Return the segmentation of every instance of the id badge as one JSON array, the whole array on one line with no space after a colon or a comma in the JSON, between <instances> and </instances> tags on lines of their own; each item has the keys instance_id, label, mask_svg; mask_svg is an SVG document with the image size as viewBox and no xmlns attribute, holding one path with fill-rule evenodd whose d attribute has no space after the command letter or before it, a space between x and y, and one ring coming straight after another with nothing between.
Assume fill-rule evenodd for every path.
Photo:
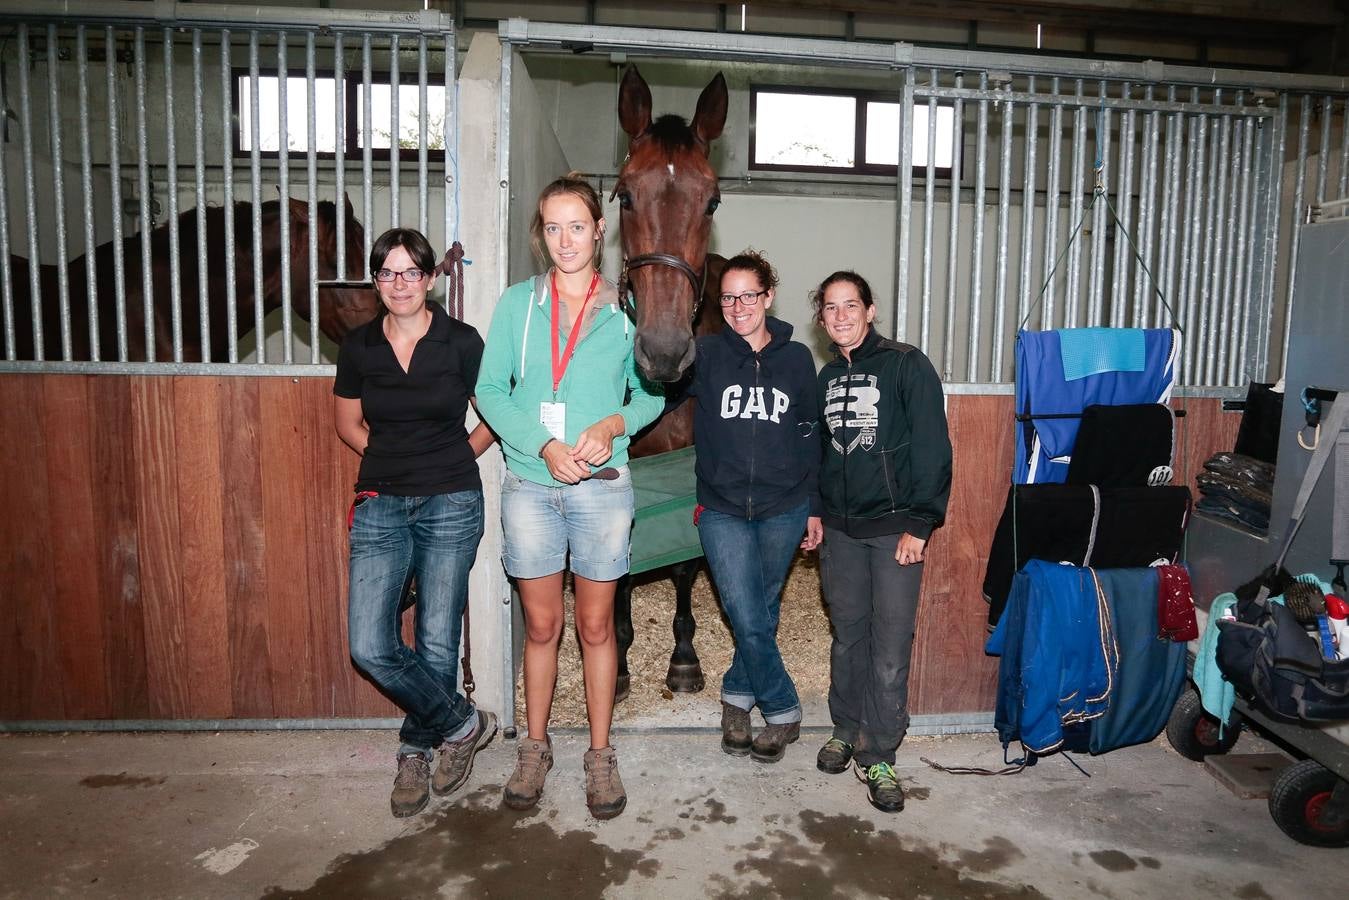
<instances>
[{"instance_id":1,"label":"id badge","mask_svg":"<svg viewBox=\"0 0 1349 900\"><path fill-rule=\"evenodd\" d=\"M540 403L540 422L554 439L565 442L566 426L566 404L562 402L555 402L545 401Z\"/></svg>"}]
</instances>

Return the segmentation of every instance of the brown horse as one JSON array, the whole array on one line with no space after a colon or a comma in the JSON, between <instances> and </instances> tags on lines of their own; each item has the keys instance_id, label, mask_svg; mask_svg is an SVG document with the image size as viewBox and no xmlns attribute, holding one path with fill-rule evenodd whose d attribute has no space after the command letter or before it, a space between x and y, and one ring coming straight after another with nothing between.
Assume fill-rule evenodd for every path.
<instances>
[{"instance_id":1,"label":"brown horse","mask_svg":"<svg viewBox=\"0 0 1349 900\"><path fill-rule=\"evenodd\" d=\"M207 317L209 347L202 347L197 209L179 215L179 295L183 362L227 362L230 346L261 324L256 320L253 241L254 221L252 204L240 202L232 210L234 233L233 259L237 315L234 329L230 329L226 280L225 208L213 207L206 209ZM142 276L142 234L131 235L122 242L127 362L173 361L173 318L170 233L167 222L150 232L151 336L147 341L145 293ZM264 202L259 209L263 316L282 306L282 215L289 215L290 297L292 310L307 322L312 306L309 290L309 202L293 199ZM118 361L115 244L109 241L94 250L100 360ZM338 343L350 328L372 318L379 308L373 292L347 288L320 288L319 328ZM67 266L72 361L93 360L89 289L85 259L81 256ZM13 256L9 258L13 285L17 359L35 359L29 260ZM60 326L57 266L40 266L43 358L50 360L64 359ZM317 279L323 281L337 280L337 208L333 201L317 202ZM363 277L364 229L354 216L350 200L344 200L346 278L357 281Z\"/></svg>"},{"instance_id":2,"label":"brown horse","mask_svg":"<svg viewBox=\"0 0 1349 900\"><path fill-rule=\"evenodd\" d=\"M627 68L620 88L619 116L622 127L632 140L613 192L620 202L621 239L624 255L620 297L630 284L635 298L635 358L647 378L665 382L672 397L686 385L695 350L694 335L719 331L724 323L716 299L724 258L707 256L713 215L720 202L718 179L708 159L710 143L721 134L727 111L727 88L719 72L701 93L692 123L672 114L651 121L652 93L635 67ZM665 682L672 691L700 691L705 682L692 640L696 629L690 596L700 561L696 559L670 566L677 600L673 629L675 642ZM693 407L688 399L667 414L634 442L629 453L635 458L689 446L693 443ZM633 640L630 578L625 576L619 584L615 604L615 624L619 650L617 699L626 698L630 684L627 655Z\"/></svg>"}]
</instances>

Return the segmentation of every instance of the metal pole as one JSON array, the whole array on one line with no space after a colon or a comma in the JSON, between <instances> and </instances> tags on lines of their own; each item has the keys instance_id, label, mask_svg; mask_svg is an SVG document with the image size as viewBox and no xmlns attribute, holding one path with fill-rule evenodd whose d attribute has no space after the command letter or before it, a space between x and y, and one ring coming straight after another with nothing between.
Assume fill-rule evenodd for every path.
<instances>
[{"instance_id":1,"label":"metal pole","mask_svg":"<svg viewBox=\"0 0 1349 900\"><path fill-rule=\"evenodd\" d=\"M1003 380L1003 352L1005 340L1008 285L1008 236L1010 213L1010 191L1013 126L1011 100L999 102L1002 108L1001 131L1001 156L999 174L999 198L996 254L994 319L990 381L999 382ZM1003 86L1003 90L1010 91L1010 82Z\"/></svg>"},{"instance_id":2,"label":"metal pole","mask_svg":"<svg viewBox=\"0 0 1349 900\"><path fill-rule=\"evenodd\" d=\"M429 112L427 79L428 81L427 59L428 47L426 34L418 35L418 131L419 135L418 152L418 230L425 235L428 230L428 156Z\"/></svg>"},{"instance_id":3,"label":"metal pole","mask_svg":"<svg viewBox=\"0 0 1349 900\"><path fill-rule=\"evenodd\" d=\"M1027 317L1034 287L1032 280L1032 248L1034 241L1034 221L1037 169L1038 137L1038 118L1039 104L1032 102L1026 106L1025 148L1022 195L1021 251L1019 265L1019 291L1017 323ZM1034 94L1036 87L1035 76L1029 76L1028 91ZM1041 322L1043 327L1044 318L1041 310Z\"/></svg>"},{"instance_id":4,"label":"metal pole","mask_svg":"<svg viewBox=\"0 0 1349 900\"><path fill-rule=\"evenodd\" d=\"M970 281L970 317L967 365L967 381L975 383L978 379L978 368L981 324L983 245L987 157L988 100L980 98L978 105L976 128L976 150L975 183L972 207L973 240L972 245L972 265ZM987 72L982 72L979 79L980 89L986 89L988 83Z\"/></svg>"},{"instance_id":5,"label":"metal pole","mask_svg":"<svg viewBox=\"0 0 1349 900\"><path fill-rule=\"evenodd\" d=\"M194 168L197 235L196 242L198 278L199 337L201 349L201 362L211 361L209 280L208 273L206 197L205 190L205 154L204 127L205 105L203 99L202 34L200 28L192 31L192 58L194 125ZM228 108L230 95L226 92L221 99L222 106Z\"/></svg>"},{"instance_id":6,"label":"metal pole","mask_svg":"<svg viewBox=\"0 0 1349 900\"><path fill-rule=\"evenodd\" d=\"M1224 115L1219 119L1214 137L1216 148L1210 174L1214 185L1212 199L1214 210L1211 235L1212 258L1206 261L1205 271L1210 282L1205 313L1205 335L1206 343L1205 366L1205 384L1216 384L1217 374L1223 363L1220 337L1224 326L1223 274L1227 257L1227 234L1231 218L1229 214L1227 177L1231 152L1231 115Z\"/></svg>"},{"instance_id":7,"label":"metal pole","mask_svg":"<svg viewBox=\"0 0 1349 900\"><path fill-rule=\"evenodd\" d=\"M14 303L14 289L11 265L0 265L0 304L3 308L3 321L5 348L5 359L10 361L17 359L17 342L16 313ZM11 255L9 227L9 186L7 172L8 164L8 141L0 139L0 260L9 260Z\"/></svg>"},{"instance_id":8,"label":"metal pole","mask_svg":"<svg viewBox=\"0 0 1349 900\"><path fill-rule=\"evenodd\" d=\"M84 227L87 321L91 361L99 361L101 357L100 327L96 265L96 245L93 202L89 90L88 51L86 25L78 24L76 30L76 40L81 178ZM6 253L0 259L7 259Z\"/></svg>"},{"instance_id":9,"label":"metal pole","mask_svg":"<svg viewBox=\"0 0 1349 900\"><path fill-rule=\"evenodd\" d=\"M48 125L53 184L52 205L56 234L57 274L62 358L69 361L72 357L71 313L67 264L68 259L64 185L64 158L60 103L60 74L57 26L51 22L47 27ZM39 256L35 252L32 260L35 268Z\"/></svg>"},{"instance_id":10,"label":"metal pole","mask_svg":"<svg viewBox=\"0 0 1349 900\"><path fill-rule=\"evenodd\" d=\"M1239 198L1240 212L1234 268L1235 284L1229 294L1235 317L1234 325L1226 332L1230 345L1230 364L1226 373L1226 384L1238 384L1244 367L1245 330L1248 324L1254 239L1254 223L1252 185L1255 119L1245 116L1241 122L1242 130L1241 165Z\"/></svg>"},{"instance_id":11,"label":"metal pole","mask_svg":"<svg viewBox=\"0 0 1349 900\"><path fill-rule=\"evenodd\" d=\"M1192 386L1200 336L1195 330L1200 304L1197 290L1199 267L1194 262L1201 252L1199 247L1201 222L1204 206L1203 192L1204 182L1205 149L1207 140L1207 116L1197 116L1190 130L1189 165L1187 169L1186 206L1186 229L1179 271L1185 273L1184 290L1184 332L1189 338L1184 349L1184 373L1180 382ZM1191 95L1197 97L1198 89L1194 88Z\"/></svg>"},{"instance_id":12,"label":"metal pole","mask_svg":"<svg viewBox=\"0 0 1349 900\"><path fill-rule=\"evenodd\" d=\"M221 166L223 184L224 238L225 248L236 248L235 239L234 167L232 141L233 122L232 105L227 99L221 104L222 152ZM229 364L237 363L238 321L236 274L237 269L237 250L228 252L224 256L225 296L227 327L225 342ZM229 29L220 32L220 89L222 98L234 97ZM256 145L256 131L253 139Z\"/></svg>"},{"instance_id":13,"label":"metal pole","mask_svg":"<svg viewBox=\"0 0 1349 900\"><path fill-rule=\"evenodd\" d=\"M109 26L104 29L105 77L108 117L108 146L111 187L114 281L114 290L118 360L124 363L129 360L128 331L125 289L126 283L122 183L121 175L120 118L117 85L115 29Z\"/></svg>"},{"instance_id":14,"label":"metal pole","mask_svg":"<svg viewBox=\"0 0 1349 900\"><path fill-rule=\"evenodd\" d=\"M389 88L390 92L390 133L389 164L391 199L391 210L390 227L399 227L401 223L400 211L401 189L400 166L401 147L400 142L400 83L399 60L399 35L393 34L390 38Z\"/></svg>"},{"instance_id":15,"label":"metal pole","mask_svg":"<svg viewBox=\"0 0 1349 900\"><path fill-rule=\"evenodd\" d=\"M1087 139L1086 120L1086 111L1082 103L1084 84L1083 79L1075 79L1075 97L1078 102L1074 110L1074 131L1069 213L1070 229L1077 229L1082 225L1083 209L1083 186L1085 171L1085 155ZM1068 265L1064 305L1064 328L1078 327L1078 311L1082 307L1080 272L1081 258L1083 241L1077 240L1071 243L1068 252Z\"/></svg>"},{"instance_id":16,"label":"metal pole","mask_svg":"<svg viewBox=\"0 0 1349 900\"><path fill-rule=\"evenodd\" d=\"M307 125L307 181L308 215L307 231L308 239L308 292L310 363L316 365L321 362L319 333L318 262L318 218L317 145L316 75L315 56L315 41L313 33L306 33L305 38ZM338 206L336 218L340 221L342 216Z\"/></svg>"},{"instance_id":17,"label":"metal pole","mask_svg":"<svg viewBox=\"0 0 1349 900\"><path fill-rule=\"evenodd\" d=\"M1326 200L1326 189L1331 142L1331 125L1333 113L1331 96L1325 96L1322 100L1320 128L1320 148L1318 156L1315 202L1317 206Z\"/></svg>"},{"instance_id":18,"label":"metal pole","mask_svg":"<svg viewBox=\"0 0 1349 900\"><path fill-rule=\"evenodd\" d=\"M1046 194L1046 208L1044 250L1042 261L1044 300L1044 307L1041 319L1043 327L1051 329L1056 328L1056 288L1053 279L1060 277L1057 273L1051 274L1058 255L1059 208L1061 185L1061 164L1063 116L1063 106L1060 100L1060 78L1054 77L1051 83L1051 91L1056 101L1051 107Z\"/></svg>"},{"instance_id":19,"label":"metal pole","mask_svg":"<svg viewBox=\"0 0 1349 900\"><path fill-rule=\"evenodd\" d=\"M345 143L346 139L345 126L346 119L344 57L344 34L338 31L334 36L334 127L335 131L334 170L335 184L334 195L336 222L336 278L344 280L348 278L348 265L346 257L346 230Z\"/></svg>"},{"instance_id":20,"label":"metal pole","mask_svg":"<svg viewBox=\"0 0 1349 900\"><path fill-rule=\"evenodd\" d=\"M1304 216L1303 212L1306 162L1310 128L1310 117L1311 100L1309 95L1304 94L1301 98L1300 108L1299 139L1291 227L1291 244L1289 254L1289 268L1283 324L1283 335L1281 351L1281 365L1285 370L1295 295L1297 269L1297 257L1300 246L1301 229Z\"/></svg>"},{"instance_id":21,"label":"metal pole","mask_svg":"<svg viewBox=\"0 0 1349 900\"><path fill-rule=\"evenodd\" d=\"M1163 191L1160 203L1161 218L1159 238L1161 242L1158 278L1162 294L1173 310L1177 309L1177 233L1182 207L1179 177L1184 134L1184 117L1177 112L1168 117L1166 132L1166 162ZM1162 297L1157 297L1150 323L1160 328L1179 324L1162 303ZM1168 89L1168 100L1174 101L1176 90L1173 84ZM1187 343L1191 336L1185 335Z\"/></svg>"},{"instance_id":22,"label":"metal pole","mask_svg":"<svg viewBox=\"0 0 1349 900\"><path fill-rule=\"evenodd\" d=\"M455 68L456 62L456 43L453 33L445 33L443 37L445 49L444 139L445 151L444 159L443 200L445 223L445 241L448 248L458 237L458 175L457 171L459 147L458 142L458 88ZM460 305L453 309L454 316L462 319L464 312ZM451 302L447 280L446 287L447 303Z\"/></svg>"},{"instance_id":23,"label":"metal pole","mask_svg":"<svg viewBox=\"0 0 1349 900\"><path fill-rule=\"evenodd\" d=\"M373 134L372 119L372 52L370 34L362 35L362 164L363 178L362 191L363 221L365 225L365 241L364 256L368 259L376 230L373 219L373 193L372 188L373 178L372 155Z\"/></svg>"},{"instance_id":24,"label":"metal pole","mask_svg":"<svg viewBox=\"0 0 1349 900\"><path fill-rule=\"evenodd\" d=\"M293 362L292 283L291 225L289 175L289 136L288 91L289 74L288 59L288 36L284 30L277 33L278 104L278 182L280 198L279 216L281 267L281 292L280 296L283 344L282 363L288 365ZM266 335L260 320L259 345L265 341Z\"/></svg>"},{"instance_id":25,"label":"metal pole","mask_svg":"<svg viewBox=\"0 0 1349 900\"><path fill-rule=\"evenodd\" d=\"M1266 379L1269 374L1270 325L1275 297L1275 283L1278 255L1278 244L1282 197L1282 171L1286 142L1288 95L1283 93L1279 98L1278 110L1272 126L1266 129L1262 119L1260 126L1264 132L1257 140L1257 156L1264 152L1266 143L1269 147L1264 164L1256 167L1257 224L1260 246L1253 256L1254 271L1252 277L1255 305L1251 311L1246 347L1248 374L1252 380Z\"/></svg>"},{"instance_id":26,"label":"metal pole","mask_svg":"<svg viewBox=\"0 0 1349 900\"><path fill-rule=\"evenodd\" d=\"M250 261L253 278L254 333L258 365L267 363L264 319L264 287L262 265L262 211L260 146L261 142L259 56L259 34L255 31L249 31L249 52L252 140L250 149L252 214L252 257Z\"/></svg>"},{"instance_id":27,"label":"metal pole","mask_svg":"<svg viewBox=\"0 0 1349 900\"><path fill-rule=\"evenodd\" d=\"M1160 113L1153 111L1147 115L1144 131L1143 161L1140 168L1138 245L1141 259L1135 261L1134 287L1132 303L1132 320L1134 327L1144 327L1147 323L1147 312L1151 307L1151 299L1161 287L1157 281L1159 273L1153 258L1155 220L1156 216L1156 194L1158 186L1158 143L1160 136ZM1145 91L1146 101L1152 101L1154 91L1150 84Z\"/></svg>"},{"instance_id":28,"label":"metal pole","mask_svg":"<svg viewBox=\"0 0 1349 900\"><path fill-rule=\"evenodd\" d=\"M174 362L183 362L182 305L180 241L177 166L173 64L173 30L165 27L161 32L163 43L164 89L164 115L166 142L166 162L165 166L168 215L170 290L169 301L171 320L171 332L172 354Z\"/></svg>"},{"instance_id":29,"label":"metal pole","mask_svg":"<svg viewBox=\"0 0 1349 900\"><path fill-rule=\"evenodd\" d=\"M898 141L897 188L898 192L896 232L895 237L897 249L895 285L895 320L893 333L896 339L902 339L907 335L909 262L910 258L912 199L912 158L914 89L915 72L911 67L902 72L903 83L898 122Z\"/></svg>"},{"instance_id":30,"label":"metal pole","mask_svg":"<svg viewBox=\"0 0 1349 900\"><path fill-rule=\"evenodd\" d=\"M1343 199L1349 196L1349 98L1345 99L1342 109L1342 127L1340 153L1338 191L1336 195L1336 199ZM1329 119L1327 119L1327 129L1329 126Z\"/></svg>"},{"instance_id":31,"label":"metal pole","mask_svg":"<svg viewBox=\"0 0 1349 900\"><path fill-rule=\"evenodd\" d=\"M34 354L33 358L40 361L45 359L45 337L42 317L40 283L40 250L38 242L36 192L29 65L31 54L28 26L21 23L18 28L20 107L20 122L26 209L26 234L28 243L30 300Z\"/></svg>"},{"instance_id":32,"label":"metal pole","mask_svg":"<svg viewBox=\"0 0 1349 900\"><path fill-rule=\"evenodd\" d=\"M154 288L152 276L151 245L155 223L152 213L147 116L146 81L146 52L143 28L137 27L135 34L137 116L138 184L140 198L140 224L139 241L141 260L142 302L144 322L145 361L152 362L156 360L154 303Z\"/></svg>"},{"instance_id":33,"label":"metal pole","mask_svg":"<svg viewBox=\"0 0 1349 900\"><path fill-rule=\"evenodd\" d=\"M1108 172L1110 159L1111 113L1107 108L1097 109L1097 165L1101 167L1100 188L1104 196L1095 204L1092 230L1091 271L1088 326L1098 326L1104 324L1104 286L1107 224L1104 200L1108 199ZM1107 97L1108 89L1106 80L1100 80L1099 85L1099 96L1103 100Z\"/></svg>"},{"instance_id":34,"label":"metal pole","mask_svg":"<svg viewBox=\"0 0 1349 900\"><path fill-rule=\"evenodd\" d=\"M950 216L948 226L947 287L944 322L943 380L950 381L954 376L956 357L955 337L957 328L957 314L956 303L960 256L958 252L959 242L961 179L964 134L963 121L964 116L963 101L958 98L953 103L952 154L950 184ZM954 80L955 88L963 88L963 73L956 73Z\"/></svg>"},{"instance_id":35,"label":"metal pole","mask_svg":"<svg viewBox=\"0 0 1349 900\"><path fill-rule=\"evenodd\" d=\"M1133 228L1131 220L1132 208L1132 189L1134 142L1134 111L1128 108L1121 117L1119 141L1116 201L1116 210L1119 221L1117 227L1123 232L1115 235L1111 277L1110 323L1114 327L1123 327L1127 319L1127 300L1129 293L1130 252L1129 245ZM1132 85L1126 82L1122 87L1122 98L1127 101L1131 99Z\"/></svg>"},{"instance_id":36,"label":"metal pole","mask_svg":"<svg viewBox=\"0 0 1349 900\"><path fill-rule=\"evenodd\" d=\"M1221 151L1221 121L1214 121L1211 140L1212 159L1207 168L1207 185L1204 211L1200 279L1198 335L1203 337L1203 358L1197 361L1195 372L1195 383L1205 385L1211 384L1212 328L1216 326L1212 285L1215 262L1215 238L1217 219L1221 209L1222 198L1218 196L1223 155ZM1222 89L1215 89L1214 96L1216 101Z\"/></svg>"},{"instance_id":37,"label":"metal pole","mask_svg":"<svg viewBox=\"0 0 1349 900\"><path fill-rule=\"evenodd\" d=\"M932 246L936 178L935 165L937 104L935 96L928 99L926 144L927 156L925 172L925 190L921 288L920 333L919 347L926 353L931 354L930 339L931 310ZM928 76L932 88L937 86L937 72L933 68ZM944 367L948 364L945 359L940 363Z\"/></svg>"}]
</instances>

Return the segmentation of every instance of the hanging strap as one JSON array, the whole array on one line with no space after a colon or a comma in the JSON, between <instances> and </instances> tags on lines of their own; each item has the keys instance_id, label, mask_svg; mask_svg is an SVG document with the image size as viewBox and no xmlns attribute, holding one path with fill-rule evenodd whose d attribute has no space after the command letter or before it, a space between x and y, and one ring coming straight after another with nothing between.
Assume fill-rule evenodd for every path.
<instances>
[{"instance_id":1,"label":"hanging strap","mask_svg":"<svg viewBox=\"0 0 1349 900\"><path fill-rule=\"evenodd\" d=\"M455 240L447 252L435 271L445 276L447 281L446 296L447 312L454 318L462 321L464 314L464 277L465 251L461 243Z\"/></svg>"}]
</instances>

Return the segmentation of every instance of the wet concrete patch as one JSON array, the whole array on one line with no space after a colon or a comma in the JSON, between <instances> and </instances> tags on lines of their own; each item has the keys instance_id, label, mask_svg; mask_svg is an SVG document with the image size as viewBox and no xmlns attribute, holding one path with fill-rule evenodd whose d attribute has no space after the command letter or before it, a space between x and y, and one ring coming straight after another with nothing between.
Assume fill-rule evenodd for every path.
<instances>
[{"instance_id":1,"label":"wet concrete patch","mask_svg":"<svg viewBox=\"0 0 1349 900\"><path fill-rule=\"evenodd\" d=\"M977 873L986 873L998 870L1025 856L1017 847L1004 837L999 836L985 839L985 849L981 851L963 850L959 852L958 857L962 866Z\"/></svg>"},{"instance_id":2,"label":"wet concrete patch","mask_svg":"<svg viewBox=\"0 0 1349 900\"><path fill-rule=\"evenodd\" d=\"M756 878L750 885L736 884L728 876L714 875L711 880L722 898L797 897L849 897L861 894L890 896L901 884L906 895L949 898L968 897L1043 897L1035 887L970 878L964 858L954 863L943 859L940 849L878 829L872 822L858 817L806 811L799 814L804 839L784 830L769 831L763 846L769 851L766 856L750 856L734 864L736 874ZM1023 854L1004 839L989 839L985 851L973 851L973 859L986 866L1004 865ZM741 849L756 853L760 848L749 844Z\"/></svg>"},{"instance_id":3,"label":"wet concrete patch","mask_svg":"<svg viewBox=\"0 0 1349 900\"><path fill-rule=\"evenodd\" d=\"M129 776L125 772L114 775L99 775L89 776L80 780L79 784L84 787L91 788L120 787L133 788L157 786L165 783L166 777L141 777Z\"/></svg>"},{"instance_id":4,"label":"wet concrete patch","mask_svg":"<svg viewBox=\"0 0 1349 900\"><path fill-rule=\"evenodd\" d=\"M1138 862L1128 855L1118 850L1104 850L1102 851L1094 851L1088 854L1095 863L1108 871L1117 873L1131 871L1138 867Z\"/></svg>"},{"instance_id":5,"label":"wet concrete patch","mask_svg":"<svg viewBox=\"0 0 1349 900\"><path fill-rule=\"evenodd\" d=\"M372 850L338 856L310 887L294 891L276 886L268 889L265 898L324 898L338 896L396 896L435 895L448 884L466 896L540 896L563 898L593 898L612 886L626 884L633 875L653 879L661 865L638 850L616 850L598 842L593 831L575 830L559 833L544 821L503 812L499 802L501 786L486 786L430 816L429 826L400 836Z\"/></svg>"},{"instance_id":6,"label":"wet concrete patch","mask_svg":"<svg viewBox=\"0 0 1349 900\"><path fill-rule=\"evenodd\" d=\"M1138 858L1138 862L1145 868L1155 870L1160 869L1162 865L1160 860L1150 856L1143 856Z\"/></svg>"}]
</instances>

